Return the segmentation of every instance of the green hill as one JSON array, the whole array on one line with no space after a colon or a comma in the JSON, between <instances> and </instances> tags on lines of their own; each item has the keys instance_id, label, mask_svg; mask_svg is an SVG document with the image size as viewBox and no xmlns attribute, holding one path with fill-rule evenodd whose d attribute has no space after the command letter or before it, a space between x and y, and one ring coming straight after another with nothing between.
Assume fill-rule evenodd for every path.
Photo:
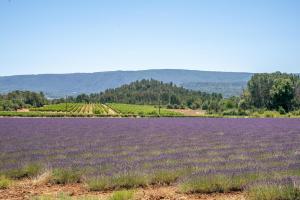
<instances>
[{"instance_id":1,"label":"green hill","mask_svg":"<svg viewBox=\"0 0 300 200\"><path fill-rule=\"evenodd\" d=\"M192 70L170 69L162 69L154 70L128 71L117 71L107 72L85 73L63 74L20 75L16 76L8 76L0 77L0 93L6 93L10 91L19 90L40 91L44 92L46 96L51 98L62 97L69 95L74 96L83 93L94 93L107 90L106 89L119 87L124 84L128 84L136 80L149 79L153 79L165 82L167 83L172 82L177 85L189 89L201 91L222 93L223 96L227 97L233 95L237 95L241 94L243 88L252 75L251 73L225 72L216 72Z\"/></svg>"},{"instance_id":2,"label":"green hill","mask_svg":"<svg viewBox=\"0 0 300 200\"><path fill-rule=\"evenodd\" d=\"M95 102L99 101L102 103L109 103L113 102L129 104L143 104L158 105L156 104L168 105L172 107L178 107L181 105L187 106L193 108L197 108L202 107L203 103L222 99L222 95L214 93L210 94L205 92L195 91L179 87L172 83L163 83L163 82L151 79L152 80L147 80L143 79L143 80L130 83L114 89L109 89L104 92L97 94L93 94L89 95L89 102ZM80 98L84 99L88 96L85 95L77 97L77 101L82 102Z\"/></svg>"}]
</instances>

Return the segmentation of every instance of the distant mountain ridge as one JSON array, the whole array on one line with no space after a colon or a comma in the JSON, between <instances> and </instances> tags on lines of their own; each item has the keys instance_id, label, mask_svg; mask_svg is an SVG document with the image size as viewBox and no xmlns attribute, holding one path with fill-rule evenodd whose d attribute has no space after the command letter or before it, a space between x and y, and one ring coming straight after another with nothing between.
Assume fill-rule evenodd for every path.
<instances>
[{"instance_id":1,"label":"distant mountain ridge","mask_svg":"<svg viewBox=\"0 0 300 200\"><path fill-rule=\"evenodd\" d=\"M202 71L194 70L172 69L150 69L152 70L129 71L114 71L106 72L84 73L60 74L19 75L0 77L0 93L6 93L10 91L17 90L43 91L48 97L52 98L63 97L67 95L77 95L81 93L93 93L103 91L110 88L115 88L134 81L144 79L153 79L162 81L166 83L172 82L177 85L189 89L197 90L210 93L213 92L221 93L226 97L241 94L243 88L245 88L247 82L251 77L253 73L237 72L224 72Z\"/></svg>"}]
</instances>

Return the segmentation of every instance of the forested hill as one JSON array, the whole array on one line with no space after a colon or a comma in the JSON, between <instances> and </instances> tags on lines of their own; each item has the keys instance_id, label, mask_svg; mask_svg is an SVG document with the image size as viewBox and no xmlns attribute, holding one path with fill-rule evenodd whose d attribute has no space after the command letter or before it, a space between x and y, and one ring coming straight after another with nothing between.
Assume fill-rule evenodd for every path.
<instances>
[{"instance_id":1,"label":"forested hill","mask_svg":"<svg viewBox=\"0 0 300 200\"><path fill-rule=\"evenodd\" d=\"M77 96L76 101L81 102L99 102L99 101L103 103L114 102L132 104L149 104L156 105L160 104L164 105L168 105L172 107L178 107L182 105L187 106L191 108L197 108L201 107L204 103L208 104L212 101L218 101L222 99L222 95L214 93L210 94L204 92L189 90L182 87L179 87L172 83L163 83L163 82L151 79L152 80L147 80L143 79L143 80L133 82L114 89L109 89L102 93L86 95L84 94Z\"/></svg>"},{"instance_id":2,"label":"forested hill","mask_svg":"<svg viewBox=\"0 0 300 200\"><path fill-rule=\"evenodd\" d=\"M40 91L44 92L47 97L55 98L56 97L63 97L66 95L77 95L83 93L94 93L107 90L106 89L119 87L124 84L128 84L136 80L149 79L153 79L165 82L166 83L172 82L177 85L186 88L210 93L213 92L222 93L222 95L226 97L234 95L240 95L247 82L253 74L249 73L225 72L215 72L191 70L169 69L161 69L157 70L153 70L131 71L116 71L108 72L86 73L61 74L24 75L0 77L0 93L6 93L10 91L19 90Z\"/></svg>"}]
</instances>

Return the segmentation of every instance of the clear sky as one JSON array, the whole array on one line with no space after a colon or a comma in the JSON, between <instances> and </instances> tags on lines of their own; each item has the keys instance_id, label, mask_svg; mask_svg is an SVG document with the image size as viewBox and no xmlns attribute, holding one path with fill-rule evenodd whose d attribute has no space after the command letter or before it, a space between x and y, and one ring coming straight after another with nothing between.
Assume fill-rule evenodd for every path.
<instances>
[{"instance_id":1,"label":"clear sky","mask_svg":"<svg viewBox=\"0 0 300 200\"><path fill-rule=\"evenodd\" d=\"M160 68L175 68L222 71L274 72L272 71L300 72L300 0L118 0L0 0L0 75L52 73L89 72L119 70L132 70Z\"/></svg>"}]
</instances>

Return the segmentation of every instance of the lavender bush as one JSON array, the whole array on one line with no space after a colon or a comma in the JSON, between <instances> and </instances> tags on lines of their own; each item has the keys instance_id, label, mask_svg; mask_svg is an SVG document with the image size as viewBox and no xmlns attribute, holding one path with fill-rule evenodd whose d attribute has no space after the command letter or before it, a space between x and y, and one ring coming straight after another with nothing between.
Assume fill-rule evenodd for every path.
<instances>
[{"instance_id":1,"label":"lavender bush","mask_svg":"<svg viewBox=\"0 0 300 200\"><path fill-rule=\"evenodd\" d=\"M150 176L153 181L160 182L157 178L163 175L162 179L185 181L194 179L198 177L208 177L218 175L228 177L233 177L246 185L250 184L235 177L248 176L255 177L255 174L268 174L272 172L272 179L274 174L289 175L299 175L300 163L300 119L249 119L163 118L55 118L0 118L0 172L16 169L31 163L37 163L49 168L67 168L78 169L87 177L116 177L122 174L137 174L141 176ZM169 174L165 175L160 172L173 171L174 177ZM156 173L158 177L151 177Z\"/></svg>"}]
</instances>

